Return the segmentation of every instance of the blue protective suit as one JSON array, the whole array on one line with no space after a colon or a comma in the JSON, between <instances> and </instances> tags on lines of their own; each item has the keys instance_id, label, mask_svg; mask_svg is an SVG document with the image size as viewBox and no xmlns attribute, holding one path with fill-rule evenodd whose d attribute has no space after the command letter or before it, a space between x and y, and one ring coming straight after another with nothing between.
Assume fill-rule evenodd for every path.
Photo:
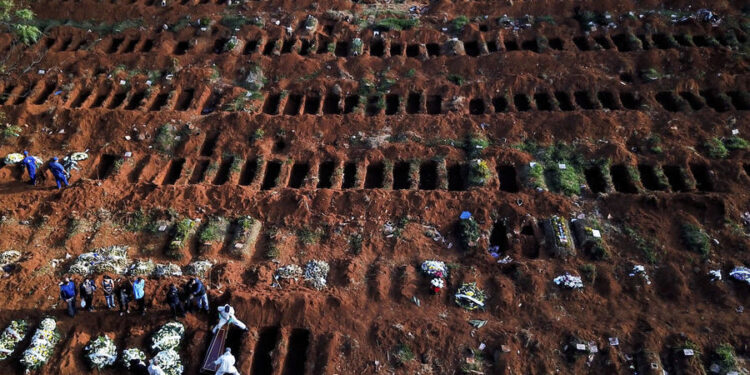
<instances>
[{"instance_id":1,"label":"blue protective suit","mask_svg":"<svg viewBox=\"0 0 750 375\"><path fill-rule=\"evenodd\" d=\"M36 183L36 170L37 172L36 160L31 156L26 156L22 161L23 164L26 168L29 174L31 181L31 183L35 185Z\"/></svg>"},{"instance_id":2,"label":"blue protective suit","mask_svg":"<svg viewBox=\"0 0 750 375\"><path fill-rule=\"evenodd\" d=\"M64 168L59 162L55 161L51 161L49 164L49 168L55 178L58 189L60 189L62 184L69 186Z\"/></svg>"}]
</instances>

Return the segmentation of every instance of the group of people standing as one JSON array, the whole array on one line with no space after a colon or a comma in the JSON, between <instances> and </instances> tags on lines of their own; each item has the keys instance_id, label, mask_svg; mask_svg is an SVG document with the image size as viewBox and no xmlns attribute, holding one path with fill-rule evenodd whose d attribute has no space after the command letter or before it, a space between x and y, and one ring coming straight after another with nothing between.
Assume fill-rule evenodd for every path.
<instances>
[{"instance_id":1,"label":"group of people standing","mask_svg":"<svg viewBox=\"0 0 750 375\"><path fill-rule=\"evenodd\" d=\"M107 310L116 309L116 301L119 306L120 315L130 313L131 302L135 302L137 311L144 315L146 311L145 294L145 281L144 277L138 277L133 281L127 278L119 279L115 282L109 275L104 275L99 285L91 277L85 277L77 289L74 281L67 277L60 283L60 298L66 303L68 314L72 317L77 313L76 298L80 295L80 307L89 311L94 311L94 294L101 287ZM169 305L175 318L184 317L186 312L193 312L195 308L209 312L208 297L206 287L197 277L192 277L184 286L184 293L180 293L175 284L170 284L166 296L166 304Z\"/></svg>"},{"instance_id":2,"label":"group of people standing","mask_svg":"<svg viewBox=\"0 0 750 375\"><path fill-rule=\"evenodd\" d=\"M72 318L76 313L76 297L80 294L80 307L93 312L95 291L100 287L104 296L106 308L111 310L116 308L115 301L120 305L120 315L130 312L130 302L135 300L138 310L144 316L146 311L145 296L145 281L143 277L138 277L132 282L127 278L114 280L108 275L104 275L98 287L94 279L86 277L77 288L75 282L66 276L60 283L60 297L66 304L68 313ZM175 284L169 284L165 300L175 318L184 317L186 312L201 311L210 312L207 288L199 278L193 277L185 283L182 294ZM248 331L247 326L235 316L234 308L228 304L218 307L219 323L211 330L215 335L224 325L234 325L244 331ZM228 347L225 351L214 363L218 368L216 374L231 374L240 375L235 366L235 359ZM142 362L135 365L135 369L141 368L142 373L150 375L163 375L162 371L154 364L147 366Z\"/></svg>"},{"instance_id":3,"label":"group of people standing","mask_svg":"<svg viewBox=\"0 0 750 375\"><path fill-rule=\"evenodd\" d=\"M130 303L134 301L138 310L144 316L146 311L145 296L145 279L138 277L132 283L128 277L117 281L117 286L113 279L108 275L104 275L100 284L107 309L111 310L116 308L115 301L119 304L120 316L130 312ZM88 277L85 278L77 289L75 282L67 276L60 284L60 298L67 304L67 314L72 317L77 313L76 300L80 293L80 307L89 311L94 311L94 294L98 288L95 280Z\"/></svg>"}]
</instances>

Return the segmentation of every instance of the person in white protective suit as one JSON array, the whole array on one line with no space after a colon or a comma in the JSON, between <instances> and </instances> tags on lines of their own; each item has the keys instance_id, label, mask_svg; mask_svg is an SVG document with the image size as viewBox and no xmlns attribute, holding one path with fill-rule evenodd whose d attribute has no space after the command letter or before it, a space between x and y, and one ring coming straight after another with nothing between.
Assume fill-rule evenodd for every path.
<instances>
[{"instance_id":1,"label":"person in white protective suit","mask_svg":"<svg viewBox=\"0 0 750 375\"><path fill-rule=\"evenodd\" d=\"M245 331L247 331L247 328L245 324L236 318L233 308L228 304L227 304L218 308L219 316L219 322L213 329L214 334L226 324L233 324Z\"/></svg>"},{"instance_id":2,"label":"person in white protective suit","mask_svg":"<svg viewBox=\"0 0 750 375\"><path fill-rule=\"evenodd\" d=\"M231 352L231 348L226 348L225 353L218 358L214 363L214 364L219 366L216 371L216 375L225 375L223 374L239 375L239 372L235 366L235 359Z\"/></svg>"},{"instance_id":3,"label":"person in white protective suit","mask_svg":"<svg viewBox=\"0 0 750 375\"><path fill-rule=\"evenodd\" d=\"M166 375L164 371L158 366L153 362L151 362L147 369L149 375Z\"/></svg>"}]
</instances>

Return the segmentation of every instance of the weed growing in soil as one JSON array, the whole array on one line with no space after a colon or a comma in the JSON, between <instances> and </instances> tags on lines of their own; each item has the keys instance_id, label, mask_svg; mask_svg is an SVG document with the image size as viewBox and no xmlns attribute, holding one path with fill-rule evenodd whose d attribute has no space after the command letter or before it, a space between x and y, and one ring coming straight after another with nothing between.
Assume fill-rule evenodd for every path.
<instances>
[{"instance_id":1,"label":"weed growing in soil","mask_svg":"<svg viewBox=\"0 0 750 375\"><path fill-rule=\"evenodd\" d=\"M303 245L307 246L315 244L319 242L324 234L322 230L318 229L316 230L312 230L304 228L297 231L297 235L299 242Z\"/></svg>"},{"instance_id":2,"label":"weed growing in soil","mask_svg":"<svg viewBox=\"0 0 750 375\"><path fill-rule=\"evenodd\" d=\"M464 146L468 156L471 158L476 158L491 144L485 135L480 133L473 133L468 136L466 142L462 144Z\"/></svg>"},{"instance_id":3,"label":"weed growing in soil","mask_svg":"<svg viewBox=\"0 0 750 375\"><path fill-rule=\"evenodd\" d=\"M711 158L718 159L722 159L728 157L728 151L723 142L718 138L715 137L708 140L704 143L704 147L707 155Z\"/></svg>"},{"instance_id":4,"label":"weed growing in soil","mask_svg":"<svg viewBox=\"0 0 750 375\"><path fill-rule=\"evenodd\" d=\"M419 22L418 19L410 19L396 18L390 17L378 21L374 24L374 28L382 30L392 30L397 31L410 29L417 26Z\"/></svg>"},{"instance_id":5,"label":"weed growing in soil","mask_svg":"<svg viewBox=\"0 0 750 375\"><path fill-rule=\"evenodd\" d=\"M42 32L35 23L35 15L33 11L27 8L18 8L13 0L2 0L0 3L0 23L14 35L16 39L22 43L29 45L34 43L41 37Z\"/></svg>"},{"instance_id":6,"label":"weed growing in soil","mask_svg":"<svg viewBox=\"0 0 750 375\"><path fill-rule=\"evenodd\" d=\"M151 219L145 212L140 209L135 211L127 216L125 224L125 229L130 232L141 232L145 230Z\"/></svg>"},{"instance_id":7,"label":"weed growing in soil","mask_svg":"<svg viewBox=\"0 0 750 375\"><path fill-rule=\"evenodd\" d=\"M458 225L458 233L459 241L462 247L466 250L474 250L476 247L481 234L479 226L473 216L471 218L459 220Z\"/></svg>"},{"instance_id":8,"label":"weed growing in soil","mask_svg":"<svg viewBox=\"0 0 750 375\"><path fill-rule=\"evenodd\" d=\"M447 79L458 86L462 86L464 82L464 78L459 75L455 74L451 74L447 76Z\"/></svg>"},{"instance_id":9,"label":"weed growing in soil","mask_svg":"<svg viewBox=\"0 0 750 375\"><path fill-rule=\"evenodd\" d=\"M185 242L192 231L196 224L194 220L187 218L181 220L176 224L174 228L174 232L172 240L169 245L166 255L171 258L176 259L181 259L183 255L181 250L185 243Z\"/></svg>"},{"instance_id":10,"label":"weed growing in soil","mask_svg":"<svg viewBox=\"0 0 750 375\"><path fill-rule=\"evenodd\" d=\"M208 222L200 233L198 237L200 243L210 243L219 240L221 236L221 231L219 227L220 220L212 218Z\"/></svg>"},{"instance_id":11,"label":"weed growing in soil","mask_svg":"<svg viewBox=\"0 0 750 375\"><path fill-rule=\"evenodd\" d=\"M735 369L737 364L735 350L729 343L725 343L718 346L715 352L717 359L717 361L723 371L727 372Z\"/></svg>"},{"instance_id":12,"label":"weed growing in soil","mask_svg":"<svg viewBox=\"0 0 750 375\"><path fill-rule=\"evenodd\" d=\"M469 18L464 15L461 15L453 19L451 26L453 30L453 31L457 32L463 30L464 27L470 22Z\"/></svg>"},{"instance_id":13,"label":"weed growing in soil","mask_svg":"<svg viewBox=\"0 0 750 375\"><path fill-rule=\"evenodd\" d=\"M695 225L690 223L683 223L681 227L681 236L684 243L688 248L690 250L701 255L704 260L707 259L710 254L710 241L709 237L702 229Z\"/></svg>"},{"instance_id":14,"label":"weed growing in soil","mask_svg":"<svg viewBox=\"0 0 750 375\"><path fill-rule=\"evenodd\" d=\"M731 136L733 137L726 138L723 143L727 150L747 150L750 146L750 142L738 136Z\"/></svg>"},{"instance_id":15,"label":"weed growing in soil","mask_svg":"<svg viewBox=\"0 0 750 375\"><path fill-rule=\"evenodd\" d=\"M646 140L646 142L648 146L649 151L653 152L651 153L659 154L663 153L663 150L661 144L661 138L656 134L651 134Z\"/></svg>"},{"instance_id":16,"label":"weed growing in soil","mask_svg":"<svg viewBox=\"0 0 750 375\"><path fill-rule=\"evenodd\" d=\"M254 131L250 138L252 140L250 141L255 141L259 140L263 138L265 134L264 130L259 128Z\"/></svg>"},{"instance_id":17,"label":"weed growing in soil","mask_svg":"<svg viewBox=\"0 0 750 375\"><path fill-rule=\"evenodd\" d=\"M361 234L357 233L350 235L348 242L350 247L351 252L355 255L359 255L360 254L362 250L362 246L363 238Z\"/></svg>"},{"instance_id":18,"label":"weed growing in soil","mask_svg":"<svg viewBox=\"0 0 750 375\"><path fill-rule=\"evenodd\" d=\"M398 365L403 365L415 359L415 355L410 347L407 344L401 343L395 347L393 351L394 356Z\"/></svg>"},{"instance_id":19,"label":"weed growing in soil","mask_svg":"<svg viewBox=\"0 0 750 375\"><path fill-rule=\"evenodd\" d=\"M413 78L416 74L416 70L414 68L410 68L405 74L405 77L408 78Z\"/></svg>"},{"instance_id":20,"label":"weed growing in soil","mask_svg":"<svg viewBox=\"0 0 750 375\"><path fill-rule=\"evenodd\" d=\"M22 128L16 125L9 124L5 124L5 125L0 133L0 137L1 137L3 142L6 142L11 139L19 137L22 131Z\"/></svg>"},{"instance_id":21,"label":"weed growing in soil","mask_svg":"<svg viewBox=\"0 0 750 375\"><path fill-rule=\"evenodd\" d=\"M481 351L473 349L470 350L471 355L464 359L461 364L460 369L464 374L484 374L484 367L483 363L484 359Z\"/></svg>"},{"instance_id":22,"label":"weed growing in soil","mask_svg":"<svg viewBox=\"0 0 750 375\"><path fill-rule=\"evenodd\" d=\"M468 174L468 184L475 187L484 186L489 180L492 176L492 173L486 161L479 159L475 159L470 162Z\"/></svg>"},{"instance_id":23,"label":"weed growing in soil","mask_svg":"<svg viewBox=\"0 0 750 375\"><path fill-rule=\"evenodd\" d=\"M647 240L637 231L633 228L628 226L624 226L623 229L624 234L635 244L635 247L643 253L647 261L651 264L655 264L660 261L661 255L656 249L656 244L649 240Z\"/></svg>"},{"instance_id":24,"label":"weed growing in soil","mask_svg":"<svg viewBox=\"0 0 750 375\"><path fill-rule=\"evenodd\" d=\"M583 171L585 163L583 156L576 148L576 146L563 143L557 143L547 147L538 146L535 142L527 140L522 144L514 146L519 149L534 155L540 162L529 169L529 178L537 184L544 181L544 174L548 175L552 178L548 182L553 190L568 195L576 195L580 194L581 185L585 184L585 177Z\"/></svg>"},{"instance_id":25,"label":"weed growing in soil","mask_svg":"<svg viewBox=\"0 0 750 375\"><path fill-rule=\"evenodd\" d=\"M660 79L664 76L658 71L653 67L651 68L644 69L640 71L640 75L643 80L647 82L655 81Z\"/></svg>"},{"instance_id":26,"label":"weed growing in soil","mask_svg":"<svg viewBox=\"0 0 750 375\"><path fill-rule=\"evenodd\" d=\"M583 278L590 283L593 284L595 281L597 274L596 266L593 264L588 263L581 266L580 265L579 271L580 271Z\"/></svg>"}]
</instances>

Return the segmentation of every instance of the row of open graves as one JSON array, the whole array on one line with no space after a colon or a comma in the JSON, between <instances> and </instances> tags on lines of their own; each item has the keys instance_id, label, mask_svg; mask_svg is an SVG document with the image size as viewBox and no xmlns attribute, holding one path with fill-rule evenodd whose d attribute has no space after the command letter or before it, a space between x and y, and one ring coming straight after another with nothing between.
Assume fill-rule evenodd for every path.
<instances>
[{"instance_id":1,"label":"row of open graves","mask_svg":"<svg viewBox=\"0 0 750 375\"><path fill-rule=\"evenodd\" d=\"M522 166L477 159L466 162L441 159L417 160L318 160L304 161L276 158L272 156L252 156L247 158L237 155L225 155L218 159L209 157L164 159L154 155L147 155L138 159L131 157L126 164L121 156L106 154L100 157L90 176L94 179L105 179L118 175L125 175L130 183L147 182L163 185L188 185L192 184L237 185L263 190L283 188L302 189L368 189L464 191L473 187L498 187L502 191L514 193L521 191L550 191L569 194L566 169L574 169L585 177L585 183L578 187L578 194L590 193L595 194L616 192L636 194L652 191L677 192L715 192L715 184L721 178L712 171L709 164L691 163L687 165L632 164L593 164L585 168L566 165L562 163L547 166L535 161ZM750 165L743 165L745 172L750 172Z\"/></svg>"}]
</instances>

